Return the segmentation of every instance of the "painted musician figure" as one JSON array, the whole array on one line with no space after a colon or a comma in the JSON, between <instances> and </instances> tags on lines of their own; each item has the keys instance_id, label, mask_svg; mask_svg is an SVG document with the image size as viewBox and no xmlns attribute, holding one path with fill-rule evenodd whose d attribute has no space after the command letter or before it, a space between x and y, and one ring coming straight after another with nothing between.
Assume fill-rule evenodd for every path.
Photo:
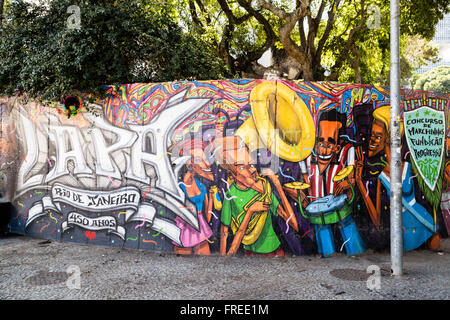
<instances>
[{"instance_id":1,"label":"painted musician figure","mask_svg":"<svg viewBox=\"0 0 450 320\"><path fill-rule=\"evenodd\" d=\"M209 181L214 181L214 179L209 162L206 157L204 152L205 146L201 140L196 139L192 140L187 140L179 144L180 152L181 157L185 155L190 157L186 164L187 171L183 178L183 182L180 183L180 187L189 199L194 205L198 215L199 227L198 231L178 216L175 220L176 224L181 230L180 239L183 246L174 245L174 251L176 254L189 255L193 253L197 255L210 255L210 249L208 240L213 234L210 225L212 208L221 209L221 201L217 191L217 187L214 185L208 190L206 186L199 180L200 177Z\"/></svg>"},{"instance_id":2,"label":"painted musician figure","mask_svg":"<svg viewBox=\"0 0 450 320\"><path fill-rule=\"evenodd\" d=\"M237 135L214 139L213 143L216 150L214 156L219 165L227 171L228 178L232 181L224 197L221 215L221 230L220 255L232 255L236 253L242 243L245 255L285 256L278 237L272 225L272 216L280 216L298 232L297 220L279 181L277 176L271 171L265 172L267 176L261 176L252 162L248 149ZM227 240L230 227L234 236L231 246L227 253ZM281 204L273 193L269 179L280 194Z\"/></svg>"},{"instance_id":3,"label":"painted musician figure","mask_svg":"<svg viewBox=\"0 0 450 320\"><path fill-rule=\"evenodd\" d=\"M314 226L319 253L326 258L336 252L332 226L336 224L340 231L347 254L353 255L365 252L365 246L354 221L351 215L353 207L347 202L352 202L354 196L352 186L354 182L354 172L350 173L347 179L336 181L337 174L346 168L353 168L355 161L355 154L354 147L349 143L345 143L341 136L345 135L346 115L339 113L334 109L320 114L318 127L319 131L314 151L301 165L304 181L310 185L309 192L309 201L302 201L303 206L308 205L303 210L305 218ZM304 195L302 199L307 199Z\"/></svg>"},{"instance_id":4,"label":"painted musician figure","mask_svg":"<svg viewBox=\"0 0 450 320\"><path fill-rule=\"evenodd\" d=\"M408 251L416 249L433 236L440 237L436 232L437 227L434 223L433 217L427 211L415 198L415 188L413 179L413 171L410 163L406 161L402 161L402 227L403 251ZM363 181L364 154L361 146L356 153L356 180L373 223L378 230L380 228L381 214L381 185L385 188L389 198L391 189L390 178L390 166L386 165L378 177L377 184L377 195L375 205L367 193ZM372 124L370 142L368 150L368 156L369 158L385 153L388 165L391 159L390 138L390 106L384 106L376 109L373 113L374 120ZM402 137L404 133L403 124L401 124L400 130Z\"/></svg>"}]
</instances>

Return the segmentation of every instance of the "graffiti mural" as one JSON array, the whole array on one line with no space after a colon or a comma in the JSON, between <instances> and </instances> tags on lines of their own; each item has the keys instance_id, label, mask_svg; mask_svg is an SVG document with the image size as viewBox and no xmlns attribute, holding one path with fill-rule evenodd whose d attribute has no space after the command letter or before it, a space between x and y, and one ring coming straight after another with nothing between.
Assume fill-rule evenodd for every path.
<instances>
[{"instance_id":1,"label":"graffiti mural","mask_svg":"<svg viewBox=\"0 0 450 320\"><path fill-rule=\"evenodd\" d=\"M44 105L18 97L4 97L0 99L2 128L0 156L2 201L10 201L17 209L9 225L12 232L61 241L170 252L183 255L254 255L275 256L319 254L325 258L339 252L354 256L370 250L384 250L389 248L390 140L389 92L387 88L366 85L260 80L228 80L224 81L200 81L112 86L106 88L107 98L69 108L63 102ZM435 249L450 230L450 210L449 135L448 114L450 94L404 90L402 96L402 106L403 238L405 251L421 248Z\"/></svg>"}]
</instances>

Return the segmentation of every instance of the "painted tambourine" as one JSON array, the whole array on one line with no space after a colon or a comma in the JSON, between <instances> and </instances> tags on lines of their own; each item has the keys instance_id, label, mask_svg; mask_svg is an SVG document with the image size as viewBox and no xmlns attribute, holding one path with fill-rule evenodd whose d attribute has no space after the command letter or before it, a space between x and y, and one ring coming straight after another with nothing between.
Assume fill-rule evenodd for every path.
<instances>
[{"instance_id":1,"label":"painted tambourine","mask_svg":"<svg viewBox=\"0 0 450 320\"><path fill-rule=\"evenodd\" d=\"M353 172L354 168L354 166L352 165L350 165L338 172L333 178L333 182L338 182L346 178Z\"/></svg>"},{"instance_id":2,"label":"painted tambourine","mask_svg":"<svg viewBox=\"0 0 450 320\"><path fill-rule=\"evenodd\" d=\"M310 188L310 185L306 183L298 181L293 182L284 184L284 188L285 187L292 189L301 190Z\"/></svg>"}]
</instances>

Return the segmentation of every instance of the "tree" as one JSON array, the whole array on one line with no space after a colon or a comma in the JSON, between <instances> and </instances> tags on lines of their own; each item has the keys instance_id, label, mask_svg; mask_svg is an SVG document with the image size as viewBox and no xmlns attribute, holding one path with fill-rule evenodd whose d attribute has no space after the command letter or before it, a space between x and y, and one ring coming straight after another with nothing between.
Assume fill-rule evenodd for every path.
<instances>
[{"instance_id":1,"label":"tree","mask_svg":"<svg viewBox=\"0 0 450 320\"><path fill-rule=\"evenodd\" d=\"M420 75L416 75L411 79L410 84L411 88L416 90L433 91L445 93L450 93L450 66L440 66Z\"/></svg>"},{"instance_id":2,"label":"tree","mask_svg":"<svg viewBox=\"0 0 450 320\"><path fill-rule=\"evenodd\" d=\"M224 78L228 73L222 62L203 42L191 35L185 34L179 25L163 12L169 8L163 6L150 12L138 1L85 0L78 3L80 10L80 28L76 27L73 23L76 19L68 9L75 2L71 0L50 0L47 5L26 3L22 0L16 0L8 5L1 32L0 45L0 93L12 94L18 90L30 97L46 100L62 100L69 94L80 91L97 96L102 95L102 85L137 82L157 82L178 80L207 79Z\"/></svg>"},{"instance_id":3,"label":"tree","mask_svg":"<svg viewBox=\"0 0 450 320\"><path fill-rule=\"evenodd\" d=\"M401 82L407 84L407 82L415 73L418 70L423 66L429 63L436 63L440 60L439 55L439 47L438 45L423 38L417 35L413 36L402 36L401 43L401 57L400 61L401 73Z\"/></svg>"},{"instance_id":4,"label":"tree","mask_svg":"<svg viewBox=\"0 0 450 320\"><path fill-rule=\"evenodd\" d=\"M358 83L372 81L381 74L388 74L389 44L389 0L297 0L293 1L271 0L238 0L234 1L222 0L179 0L179 9L186 8L184 16L191 32L196 32L213 46L232 71L240 75L245 74L261 75L264 69L256 62L269 47L275 55L275 61L279 62L277 68L294 71L290 73L292 79L353 81ZM420 35L426 40L430 40L434 34L436 24L450 9L448 0L401 0L401 28L404 36ZM330 75L324 76L326 70Z\"/></svg>"}]
</instances>

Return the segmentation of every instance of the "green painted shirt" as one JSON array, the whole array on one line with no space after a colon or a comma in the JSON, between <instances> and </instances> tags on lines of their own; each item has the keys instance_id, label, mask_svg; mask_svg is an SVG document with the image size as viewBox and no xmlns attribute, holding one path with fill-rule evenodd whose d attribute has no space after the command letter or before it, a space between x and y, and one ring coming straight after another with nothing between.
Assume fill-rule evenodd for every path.
<instances>
[{"instance_id":1,"label":"green painted shirt","mask_svg":"<svg viewBox=\"0 0 450 320\"><path fill-rule=\"evenodd\" d=\"M243 189L239 188L234 182L226 193L226 198L224 199L221 214L221 223L227 226L230 226L232 217L237 219L238 215L242 212L244 207L258 192L251 188ZM259 253L269 253L275 251L280 246L280 242L272 226L272 215L278 216L277 210L279 202L272 192L271 197L272 202L269 208L269 213L261 233L256 242L250 245L243 245L243 248L248 251ZM239 220L240 224L244 218L245 214L242 214Z\"/></svg>"}]
</instances>

